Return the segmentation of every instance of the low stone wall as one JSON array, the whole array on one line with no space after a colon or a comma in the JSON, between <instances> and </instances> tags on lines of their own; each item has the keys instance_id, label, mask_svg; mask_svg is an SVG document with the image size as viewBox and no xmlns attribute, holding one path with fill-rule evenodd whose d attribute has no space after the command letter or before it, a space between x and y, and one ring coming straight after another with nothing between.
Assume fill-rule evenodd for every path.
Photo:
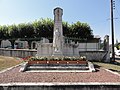
<instances>
[{"instance_id":1,"label":"low stone wall","mask_svg":"<svg viewBox=\"0 0 120 90\"><path fill-rule=\"evenodd\" d=\"M86 56L87 60L94 61L99 61L109 62L109 60L107 61L107 56L108 52L106 51L81 51L79 52L80 56Z\"/></svg>"},{"instance_id":2,"label":"low stone wall","mask_svg":"<svg viewBox=\"0 0 120 90\"><path fill-rule=\"evenodd\" d=\"M25 49L0 49L0 55L5 56L17 57L21 57L21 58L29 56L35 56L37 54L37 50L33 50Z\"/></svg>"},{"instance_id":3,"label":"low stone wall","mask_svg":"<svg viewBox=\"0 0 120 90\"><path fill-rule=\"evenodd\" d=\"M22 57L32 56L36 56L37 52L37 50L22 49L0 49L0 55L5 56L17 57L21 57L24 58ZM79 54L81 56L86 56L87 60L94 61L101 61L109 62L109 60L107 61L106 60L108 56L108 52L106 51L80 51Z\"/></svg>"}]
</instances>

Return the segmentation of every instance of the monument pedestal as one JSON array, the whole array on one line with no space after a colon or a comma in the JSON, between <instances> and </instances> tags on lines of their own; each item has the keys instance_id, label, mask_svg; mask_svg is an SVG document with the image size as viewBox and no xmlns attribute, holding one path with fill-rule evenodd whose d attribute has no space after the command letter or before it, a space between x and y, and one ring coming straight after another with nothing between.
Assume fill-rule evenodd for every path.
<instances>
[{"instance_id":1,"label":"monument pedestal","mask_svg":"<svg viewBox=\"0 0 120 90\"><path fill-rule=\"evenodd\" d=\"M63 56L63 53L61 51L57 52L59 51L54 51L52 56L59 57Z\"/></svg>"}]
</instances>

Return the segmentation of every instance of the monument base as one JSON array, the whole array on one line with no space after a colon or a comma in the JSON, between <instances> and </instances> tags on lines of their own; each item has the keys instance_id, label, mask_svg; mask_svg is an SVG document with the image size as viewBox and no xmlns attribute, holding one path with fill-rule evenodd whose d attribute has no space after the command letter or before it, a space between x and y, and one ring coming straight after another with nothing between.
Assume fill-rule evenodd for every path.
<instances>
[{"instance_id":1,"label":"monument base","mask_svg":"<svg viewBox=\"0 0 120 90\"><path fill-rule=\"evenodd\" d=\"M63 56L63 53L59 51L60 52L56 51L52 53L54 54L51 56L59 57Z\"/></svg>"}]
</instances>

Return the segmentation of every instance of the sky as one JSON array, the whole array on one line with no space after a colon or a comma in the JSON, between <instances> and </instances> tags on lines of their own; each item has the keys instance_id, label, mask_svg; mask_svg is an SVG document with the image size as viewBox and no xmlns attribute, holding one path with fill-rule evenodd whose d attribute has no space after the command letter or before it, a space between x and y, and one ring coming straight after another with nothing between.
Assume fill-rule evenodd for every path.
<instances>
[{"instance_id":1,"label":"sky","mask_svg":"<svg viewBox=\"0 0 120 90\"><path fill-rule=\"evenodd\" d=\"M88 23L91 28L93 31L93 35L98 35L101 37L102 41L105 35L109 35L110 37L110 44L111 42L111 33L110 8L110 0L0 0L0 25L8 25L24 23L32 22L41 18L49 18L53 19L54 15L53 14L53 9L57 7L59 7L63 9L63 21L65 21L69 23L70 24L75 23L78 21L82 22L83 23ZM120 43L120 5L120 0L113 0L115 1L114 18L114 31L115 43L117 39Z\"/></svg>"}]
</instances>

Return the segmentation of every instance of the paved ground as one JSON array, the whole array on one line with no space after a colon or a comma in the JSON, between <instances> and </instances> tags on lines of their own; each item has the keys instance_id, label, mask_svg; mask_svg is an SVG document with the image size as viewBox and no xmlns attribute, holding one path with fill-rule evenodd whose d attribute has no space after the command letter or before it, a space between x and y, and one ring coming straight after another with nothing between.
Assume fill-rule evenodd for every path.
<instances>
[{"instance_id":1,"label":"paved ground","mask_svg":"<svg viewBox=\"0 0 120 90\"><path fill-rule=\"evenodd\" d=\"M12 69L4 72L0 73L0 84L5 83L22 83L20 82L27 83L53 83L58 82L63 83L67 82L68 83L86 83L93 82L108 83L120 83L120 75L114 74L110 72L100 68L99 69L98 67L96 72L83 72L85 73L77 72L19 72L21 66L19 66L17 67Z\"/></svg>"}]
</instances>

